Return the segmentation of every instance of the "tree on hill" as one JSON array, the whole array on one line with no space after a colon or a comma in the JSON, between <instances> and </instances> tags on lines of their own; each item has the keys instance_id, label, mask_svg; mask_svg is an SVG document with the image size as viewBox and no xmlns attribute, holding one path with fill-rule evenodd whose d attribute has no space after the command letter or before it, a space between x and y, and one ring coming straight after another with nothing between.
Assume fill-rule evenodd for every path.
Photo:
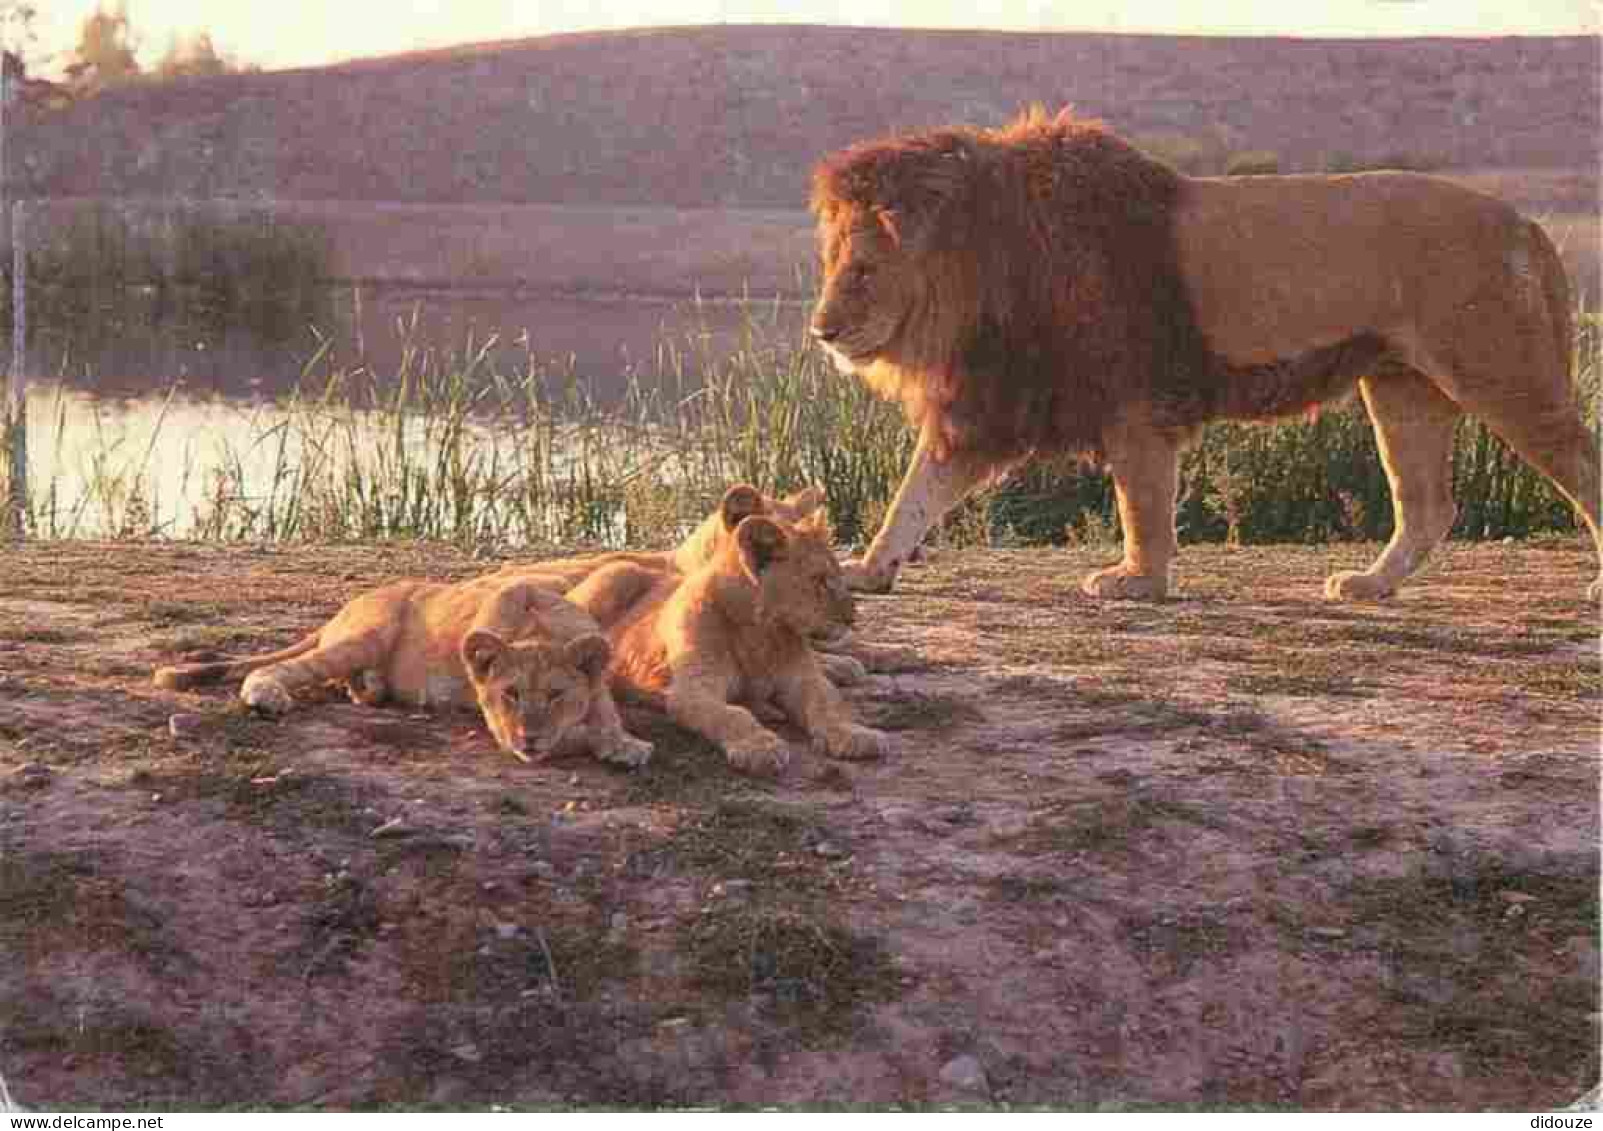
<instances>
[{"instance_id":1,"label":"tree on hill","mask_svg":"<svg viewBox=\"0 0 1603 1131\"><path fill-rule=\"evenodd\" d=\"M124 0L119 0L118 6L110 13L98 7L82 24L73 61L65 69L72 87L78 94L93 94L109 87L138 79L142 73L135 54L132 31Z\"/></svg>"},{"instance_id":2,"label":"tree on hill","mask_svg":"<svg viewBox=\"0 0 1603 1131\"><path fill-rule=\"evenodd\" d=\"M218 52L209 34L202 32L185 39L174 35L167 50L155 68L154 77L163 80L190 77L202 77L228 73L239 69L228 57Z\"/></svg>"}]
</instances>

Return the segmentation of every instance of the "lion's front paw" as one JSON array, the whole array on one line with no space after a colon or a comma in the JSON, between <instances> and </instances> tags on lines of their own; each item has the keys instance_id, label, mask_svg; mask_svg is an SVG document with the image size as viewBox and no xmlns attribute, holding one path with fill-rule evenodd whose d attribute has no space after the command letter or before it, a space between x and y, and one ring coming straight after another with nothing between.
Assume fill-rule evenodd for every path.
<instances>
[{"instance_id":1,"label":"lion's front paw","mask_svg":"<svg viewBox=\"0 0 1603 1131\"><path fill-rule=\"evenodd\" d=\"M874 570L869 568L862 559L850 558L842 563L842 571L848 588L854 591L878 594L890 593L896 576L896 570Z\"/></svg>"},{"instance_id":2,"label":"lion's front paw","mask_svg":"<svg viewBox=\"0 0 1603 1131\"><path fill-rule=\"evenodd\" d=\"M843 760L871 760L883 757L889 745L889 738L884 732L860 725L851 725L824 735L821 744L825 753L831 757Z\"/></svg>"},{"instance_id":3,"label":"lion's front paw","mask_svg":"<svg viewBox=\"0 0 1603 1131\"><path fill-rule=\"evenodd\" d=\"M865 665L853 657L835 654L820 653L818 657L824 673L830 682L839 687L851 687L862 683L868 679L868 671Z\"/></svg>"},{"instance_id":4,"label":"lion's front paw","mask_svg":"<svg viewBox=\"0 0 1603 1131\"><path fill-rule=\"evenodd\" d=\"M242 701L251 709L271 714L282 714L293 708L293 696L273 677L253 673L246 678L240 693Z\"/></svg>"},{"instance_id":5,"label":"lion's front paw","mask_svg":"<svg viewBox=\"0 0 1603 1131\"><path fill-rule=\"evenodd\" d=\"M644 765L649 761L654 749L653 743L623 733L613 736L609 736L609 740L597 750L597 756L601 761L632 768Z\"/></svg>"},{"instance_id":6,"label":"lion's front paw","mask_svg":"<svg viewBox=\"0 0 1603 1131\"><path fill-rule=\"evenodd\" d=\"M730 743L725 748L727 758L731 766L743 772L774 776L783 771L789 763L791 753L788 746L778 735L764 731Z\"/></svg>"},{"instance_id":7,"label":"lion's front paw","mask_svg":"<svg viewBox=\"0 0 1603 1131\"><path fill-rule=\"evenodd\" d=\"M1168 586L1167 576L1159 574L1138 574L1121 564L1097 572L1087 576L1082 583L1082 591L1093 598L1115 599L1157 600L1166 597Z\"/></svg>"},{"instance_id":8,"label":"lion's front paw","mask_svg":"<svg viewBox=\"0 0 1603 1131\"><path fill-rule=\"evenodd\" d=\"M1395 588L1372 575L1358 571L1341 571L1330 576L1325 582L1325 597L1330 600L1377 600L1391 596Z\"/></svg>"}]
</instances>

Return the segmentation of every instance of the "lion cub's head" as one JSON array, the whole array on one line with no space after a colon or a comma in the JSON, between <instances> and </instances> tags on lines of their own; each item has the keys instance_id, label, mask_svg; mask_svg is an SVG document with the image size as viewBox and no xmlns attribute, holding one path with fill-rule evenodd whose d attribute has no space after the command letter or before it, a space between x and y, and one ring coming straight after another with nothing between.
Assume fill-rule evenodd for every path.
<instances>
[{"instance_id":1,"label":"lion cub's head","mask_svg":"<svg viewBox=\"0 0 1603 1131\"><path fill-rule=\"evenodd\" d=\"M764 515L788 524L798 523L822 511L826 497L822 487L813 485L783 497L768 496L748 484L736 484L726 491L717 510L706 517L698 526L673 552L674 566L680 573L689 574L713 561L722 547L727 544L742 521L753 515Z\"/></svg>"},{"instance_id":2,"label":"lion cub's head","mask_svg":"<svg viewBox=\"0 0 1603 1131\"><path fill-rule=\"evenodd\" d=\"M562 644L545 641L508 642L492 630L476 629L464 638L460 652L483 716L498 745L524 761L551 756L571 731L585 723L596 695L604 691L605 672L612 650L603 636L591 633Z\"/></svg>"},{"instance_id":3,"label":"lion cub's head","mask_svg":"<svg viewBox=\"0 0 1603 1131\"><path fill-rule=\"evenodd\" d=\"M755 613L762 624L788 629L819 644L846 637L855 621L855 602L830 542L828 523L820 512L797 523L789 525L761 515L744 518L736 529L730 553L747 580L756 587Z\"/></svg>"}]
</instances>

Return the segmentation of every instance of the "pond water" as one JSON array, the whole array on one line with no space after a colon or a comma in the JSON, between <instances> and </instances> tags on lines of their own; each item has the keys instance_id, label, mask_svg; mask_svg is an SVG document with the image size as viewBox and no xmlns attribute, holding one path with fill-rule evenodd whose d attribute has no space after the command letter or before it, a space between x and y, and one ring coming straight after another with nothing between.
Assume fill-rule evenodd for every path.
<instances>
[{"instance_id":1,"label":"pond water","mask_svg":"<svg viewBox=\"0 0 1603 1131\"><path fill-rule=\"evenodd\" d=\"M535 436L525 436L532 388L560 407L577 397L600 413L617 406L630 383L692 388L702 365L715 365L750 342L752 310L732 304L594 301L509 294L463 295L389 288L337 295L341 332L324 338L308 329L299 340L270 341L247 329L132 317L124 334L105 331L68 343L44 334L30 339L27 410L29 491L35 532L49 536L282 537L285 522L305 525L312 500L323 510L366 507L371 493L414 493L369 512L366 527L323 532L370 536L375 522L392 534L425 533L450 519L438 513L395 515L397 507L448 507L439 498L418 503L415 494L484 492L492 505L475 522L520 526L528 538L572 529L544 530L544 519L507 510L507 493L555 491L568 470L561 430L548 419ZM436 386L466 371L469 385L419 412L392 410L401 374L424 375ZM639 464L638 436L619 437L615 451L589 434L586 471L627 478ZM788 336L796 312L772 306L761 315L766 336ZM336 373L344 383L330 405L320 395ZM581 535L607 534L608 520L596 517ZM461 404L471 399L474 411L453 422Z\"/></svg>"}]
</instances>

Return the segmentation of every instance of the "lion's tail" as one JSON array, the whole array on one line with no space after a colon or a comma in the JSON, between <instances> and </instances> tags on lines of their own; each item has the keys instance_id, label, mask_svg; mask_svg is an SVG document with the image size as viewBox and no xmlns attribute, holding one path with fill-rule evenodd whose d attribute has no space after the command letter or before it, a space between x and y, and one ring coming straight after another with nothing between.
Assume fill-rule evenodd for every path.
<instances>
[{"instance_id":1,"label":"lion's tail","mask_svg":"<svg viewBox=\"0 0 1603 1131\"><path fill-rule=\"evenodd\" d=\"M215 682L243 677L253 671L270 665L297 658L315 649L318 645L320 635L320 631L309 634L292 646L273 652L239 659L185 664L158 668L152 677L156 686L172 690L180 690Z\"/></svg>"},{"instance_id":2,"label":"lion's tail","mask_svg":"<svg viewBox=\"0 0 1603 1131\"><path fill-rule=\"evenodd\" d=\"M1527 221L1530 227L1535 269L1542 287L1554 338L1554 347L1565 373L1571 373L1574 344L1574 313L1572 296L1565 268L1556 247L1542 226L1534 221Z\"/></svg>"}]
</instances>

